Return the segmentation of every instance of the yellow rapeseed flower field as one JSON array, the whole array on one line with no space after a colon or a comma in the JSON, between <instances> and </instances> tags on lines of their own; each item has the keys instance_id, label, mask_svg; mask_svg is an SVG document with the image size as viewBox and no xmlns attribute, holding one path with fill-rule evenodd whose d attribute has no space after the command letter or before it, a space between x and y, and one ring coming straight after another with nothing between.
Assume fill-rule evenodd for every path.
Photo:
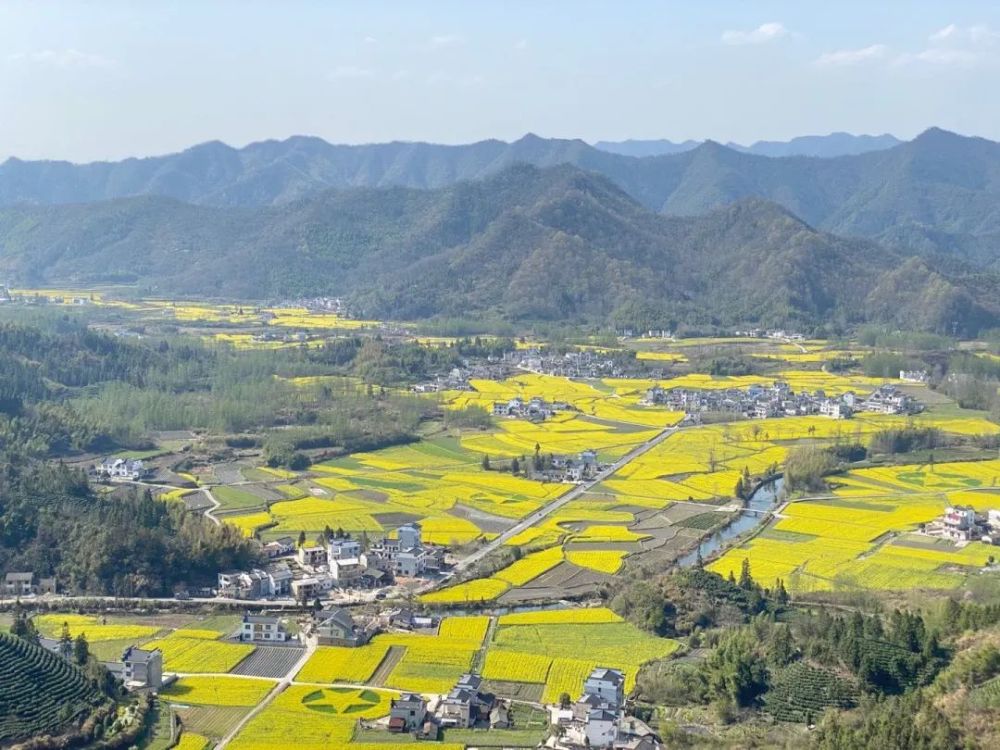
<instances>
[{"instance_id":1,"label":"yellow rapeseed flower field","mask_svg":"<svg viewBox=\"0 0 1000 750\"><path fill-rule=\"evenodd\" d=\"M292 685L262 711L251 719L229 746L235 750L287 750L291 745L298 750L324 750L353 747L351 743L357 719L377 719L388 713L391 694L376 689L318 688L312 686Z\"/></svg>"},{"instance_id":2,"label":"yellow rapeseed flower field","mask_svg":"<svg viewBox=\"0 0 1000 750\"><path fill-rule=\"evenodd\" d=\"M183 677L161 690L160 695L168 701L185 704L224 706L255 706L278 684L273 680L213 675L211 676L191 676Z\"/></svg>"},{"instance_id":3,"label":"yellow rapeseed flower field","mask_svg":"<svg viewBox=\"0 0 1000 750\"><path fill-rule=\"evenodd\" d=\"M90 642L133 639L137 641L150 638L162 629L158 626L118 622L113 620L103 625L98 616L64 613L66 614L48 614L38 615L33 618L36 628L46 637L57 638L61 635L63 624L68 624L70 636L74 638L82 632Z\"/></svg>"},{"instance_id":4,"label":"yellow rapeseed flower field","mask_svg":"<svg viewBox=\"0 0 1000 750\"><path fill-rule=\"evenodd\" d=\"M499 596L509 589L510 585L504 581L488 578L473 580L421 595L420 600L427 603L454 604L471 602L490 601Z\"/></svg>"},{"instance_id":5,"label":"yellow rapeseed flower field","mask_svg":"<svg viewBox=\"0 0 1000 750\"><path fill-rule=\"evenodd\" d=\"M620 569L627 552L618 550L580 551L569 550L565 553L567 561L575 565L607 574L614 574Z\"/></svg>"},{"instance_id":6,"label":"yellow rapeseed flower field","mask_svg":"<svg viewBox=\"0 0 1000 750\"><path fill-rule=\"evenodd\" d=\"M208 747L209 743L208 739L204 736L184 731L174 748L176 750L204 750Z\"/></svg>"},{"instance_id":7,"label":"yellow rapeseed flower field","mask_svg":"<svg viewBox=\"0 0 1000 750\"><path fill-rule=\"evenodd\" d=\"M388 644L370 645L359 647L320 646L309 659L297 675L296 680L300 682L331 683L339 681L360 684L368 681L384 659L389 648Z\"/></svg>"},{"instance_id":8,"label":"yellow rapeseed flower field","mask_svg":"<svg viewBox=\"0 0 1000 750\"><path fill-rule=\"evenodd\" d=\"M164 667L166 671L185 673L219 673L228 672L255 650L255 646L247 644L228 643L200 638L183 637L172 634L164 638L153 641L145 645L146 649L159 649L163 652Z\"/></svg>"},{"instance_id":9,"label":"yellow rapeseed flower field","mask_svg":"<svg viewBox=\"0 0 1000 750\"><path fill-rule=\"evenodd\" d=\"M622 618L611 610L603 607L597 608L578 608L532 611L509 614L500 616L499 621L500 626L556 624L600 624L622 622Z\"/></svg>"}]
</instances>

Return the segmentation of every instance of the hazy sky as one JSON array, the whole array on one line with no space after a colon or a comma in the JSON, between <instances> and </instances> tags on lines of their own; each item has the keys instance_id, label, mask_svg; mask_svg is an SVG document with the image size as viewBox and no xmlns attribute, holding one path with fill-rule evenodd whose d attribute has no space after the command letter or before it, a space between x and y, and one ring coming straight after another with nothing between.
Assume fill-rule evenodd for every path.
<instances>
[{"instance_id":1,"label":"hazy sky","mask_svg":"<svg viewBox=\"0 0 1000 750\"><path fill-rule=\"evenodd\" d=\"M304 133L343 143L414 140L456 143L494 137L511 140L527 132L588 140L636 138L703 139L744 142L842 130L911 137L931 124L1000 140L1000 3L905 0L894 2L721 0L673 2L559 0L365 1L174 2L154 1L57 2L2 0L0 7L0 157L62 158L80 161L170 152L214 138L234 145Z\"/></svg>"}]
</instances>

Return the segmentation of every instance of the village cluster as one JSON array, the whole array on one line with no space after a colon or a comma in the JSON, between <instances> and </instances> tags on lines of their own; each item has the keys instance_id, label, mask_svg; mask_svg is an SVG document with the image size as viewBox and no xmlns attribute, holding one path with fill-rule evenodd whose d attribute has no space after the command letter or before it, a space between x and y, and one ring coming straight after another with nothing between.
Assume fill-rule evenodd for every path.
<instances>
[{"instance_id":1,"label":"village cluster","mask_svg":"<svg viewBox=\"0 0 1000 750\"><path fill-rule=\"evenodd\" d=\"M583 748L613 748L617 750L656 750L663 747L652 729L639 719L627 715L624 688L625 678L620 670L598 667L585 679L579 699L569 705L551 706L550 722L557 729L545 743L545 747L561 750L579 750ZM483 690L482 678L475 674L464 674L448 693L428 700L416 693L407 693L392 701L389 717L374 724L393 733L408 733L419 739L437 739L441 728L465 728L506 729L511 726L511 704Z\"/></svg>"},{"instance_id":2,"label":"village cluster","mask_svg":"<svg viewBox=\"0 0 1000 750\"><path fill-rule=\"evenodd\" d=\"M337 589L385 587L398 578L415 579L437 577L445 564L444 547L423 543L420 523L409 523L397 528L395 538L384 538L368 544L348 536L326 540L324 544L298 545L290 536L265 543L264 551L272 561L263 568L242 571L234 570L220 572L218 577L217 597L248 600L286 597L290 596L299 601L311 601Z\"/></svg>"},{"instance_id":3,"label":"village cluster","mask_svg":"<svg viewBox=\"0 0 1000 750\"><path fill-rule=\"evenodd\" d=\"M789 416L820 415L835 419L849 419L857 412L904 415L918 413L923 408L919 402L893 385L887 384L877 387L865 398L850 392L837 396L828 396L821 388L811 393L802 391L796 392L784 381L776 381L770 386L754 384L746 388L710 389L666 388L656 385L646 391L642 403L649 405L660 405L695 417L706 412L728 413L754 419L765 419Z\"/></svg>"}]
</instances>

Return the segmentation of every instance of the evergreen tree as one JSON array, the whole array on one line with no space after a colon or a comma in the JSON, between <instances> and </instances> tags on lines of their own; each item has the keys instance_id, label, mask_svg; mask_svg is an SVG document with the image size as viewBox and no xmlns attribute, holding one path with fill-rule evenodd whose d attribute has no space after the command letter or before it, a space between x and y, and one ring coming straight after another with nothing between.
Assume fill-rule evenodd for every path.
<instances>
[{"instance_id":1,"label":"evergreen tree","mask_svg":"<svg viewBox=\"0 0 1000 750\"><path fill-rule=\"evenodd\" d=\"M62 657L68 661L72 658L74 651L74 647L69 628L68 623L64 621L58 644L58 652Z\"/></svg>"},{"instance_id":2,"label":"evergreen tree","mask_svg":"<svg viewBox=\"0 0 1000 750\"><path fill-rule=\"evenodd\" d=\"M87 663L89 656L89 645L84 633L80 632L74 641L73 646L73 656L75 663L79 666L83 666Z\"/></svg>"},{"instance_id":3,"label":"evergreen tree","mask_svg":"<svg viewBox=\"0 0 1000 750\"><path fill-rule=\"evenodd\" d=\"M15 602L13 614L13 619L10 631L13 635L33 643L37 644L39 640L39 636L32 620L27 614L24 609L19 598Z\"/></svg>"},{"instance_id":4,"label":"evergreen tree","mask_svg":"<svg viewBox=\"0 0 1000 750\"><path fill-rule=\"evenodd\" d=\"M777 601L781 604L785 604L789 601L789 596L786 590L782 579L777 577L774 594Z\"/></svg>"},{"instance_id":5,"label":"evergreen tree","mask_svg":"<svg viewBox=\"0 0 1000 750\"><path fill-rule=\"evenodd\" d=\"M744 558L741 565L741 572L738 583L739 587L748 591L753 588L753 580L751 575L749 558Z\"/></svg>"}]
</instances>

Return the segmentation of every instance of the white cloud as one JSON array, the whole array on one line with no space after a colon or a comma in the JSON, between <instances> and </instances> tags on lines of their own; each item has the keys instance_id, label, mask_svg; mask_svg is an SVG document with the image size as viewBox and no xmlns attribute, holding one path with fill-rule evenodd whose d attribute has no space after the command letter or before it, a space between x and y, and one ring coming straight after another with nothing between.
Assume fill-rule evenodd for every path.
<instances>
[{"instance_id":1,"label":"white cloud","mask_svg":"<svg viewBox=\"0 0 1000 750\"><path fill-rule=\"evenodd\" d=\"M1000 32L996 31L989 27L984 25L970 26L967 31L970 38L974 43L985 42L991 43L1000 40Z\"/></svg>"},{"instance_id":2,"label":"white cloud","mask_svg":"<svg viewBox=\"0 0 1000 750\"><path fill-rule=\"evenodd\" d=\"M100 55L84 52L70 48L71 49L57 50L48 49L25 53L10 54L7 59L14 62L24 62L64 69L79 68L108 68L114 65L115 61Z\"/></svg>"},{"instance_id":3,"label":"white cloud","mask_svg":"<svg viewBox=\"0 0 1000 750\"><path fill-rule=\"evenodd\" d=\"M955 37L959 32L959 28L954 24L950 24L931 34L929 38L931 42L939 43Z\"/></svg>"},{"instance_id":4,"label":"white cloud","mask_svg":"<svg viewBox=\"0 0 1000 750\"><path fill-rule=\"evenodd\" d=\"M789 35L789 31L783 24L776 22L767 22L751 30L728 30L724 31L721 38L723 43L731 45L762 44L780 39Z\"/></svg>"},{"instance_id":5,"label":"white cloud","mask_svg":"<svg viewBox=\"0 0 1000 750\"><path fill-rule=\"evenodd\" d=\"M369 35L364 37L363 40L364 44L369 45L373 45L378 43L378 40L374 37Z\"/></svg>"},{"instance_id":6,"label":"white cloud","mask_svg":"<svg viewBox=\"0 0 1000 750\"><path fill-rule=\"evenodd\" d=\"M339 66L330 71L329 78L338 80L370 78L374 76L374 71L370 69L349 65Z\"/></svg>"},{"instance_id":7,"label":"white cloud","mask_svg":"<svg viewBox=\"0 0 1000 750\"><path fill-rule=\"evenodd\" d=\"M406 69L398 69L391 74L391 79L395 81L399 81L408 80L412 75L410 71Z\"/></svg>"},{"instance_id":8,"label":"white cloud","mask_svg":"<svg viewBox=\"0 0 1000 750\"><path fill-rule=\"evenodd\" d=\"M954 24L950 24L930 35L929 40L933 45L948 44L986 44L1000 40L1000 33L985 25L974 25L965 27Z\"/></svg>"},{"instance_id":9,"label":"white cloud","mask_svg":"<svg viewBox=\"0 0 1000 750\"><path fill-rule=\"evenodd\" d=\"M453 34L441 34L430 37L429 43L432 48L443 48L459 46L464 43L464 39L461 36Z\"/></svg>"},{"instance_id":10,"label":"white cloud","mask_svg":"<svg viewBox=\"0 0 1000 750\"><path fill-rule=\"evenodd\" d=\"M522 51L528 48L528 41L525 37L515 42L514 47L517 51Z\"/></svg>"},{"instance_id":11,"label":"white cloud","mask_svg":"<svg viewBox=\"0 0 1000 750\"><path fill-rule=\"evenodd\" d=\"M874 44L863 48L838 50L821 54L816 60L814 64L825 67L839 67L856 65L872 61L884 59L888 51L888 47L883 44Z\"/></svg>"},{"instance_id":12,"label":"white cloud","mask_svg":"<svg viewBox=\"0 0 1000 750\"><path fill-rule=\"evenodd\" d=\"M960 26L955 24L950 24L929 35L929 45L921 51L899 55L892 63L897 66L923 64L936 66L971 67L997 58L1000 39L1000 33L985 25Z\"/></svg>"},{"instance_id":13,"label":"white cloud","mask_svg":"<svg viewBox=\"0 0 1000 750\"><path fill-rule=\"evenodd\" d=\"M963 66L968 67L977 64L983 57L978 53L967 49L936 47L930 47L917 53L906 53L899 56L893 61L894 65L907 65L919 63L942 66Z\"/></svg>"}]
</instances>

